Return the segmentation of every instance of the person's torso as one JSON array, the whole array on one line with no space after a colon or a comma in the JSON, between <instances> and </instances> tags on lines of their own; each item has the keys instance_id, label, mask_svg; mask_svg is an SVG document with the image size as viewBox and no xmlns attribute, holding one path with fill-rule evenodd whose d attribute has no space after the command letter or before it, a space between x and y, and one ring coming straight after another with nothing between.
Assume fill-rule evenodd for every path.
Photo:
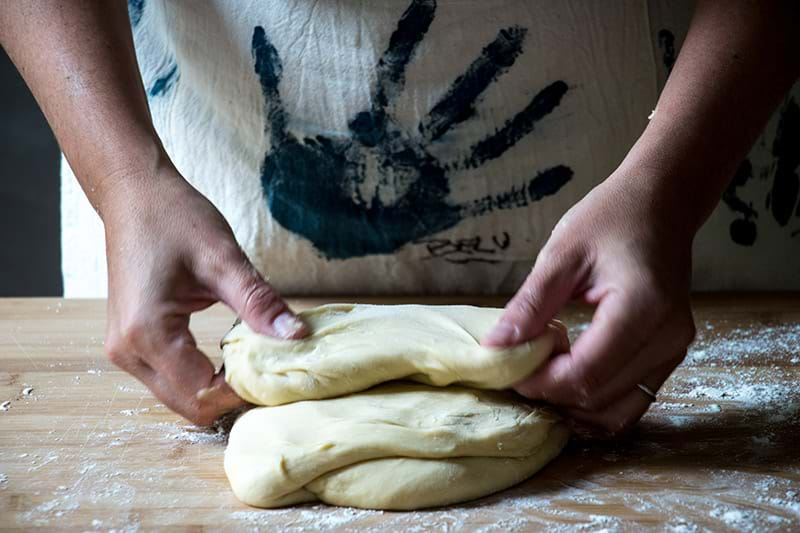
<instances>
[{"instance_id":1,"label":"person's torso","mask_svg":"<svg viewBox=\"0 0 800 533\"><path fill-rule=\"evenodd\" d=\"M276 286L288 293L406 292L489 293L513 291L529 272L537 253L560 216L616 167L644 128L687 28L692 5L650 1L608 4L577 1L441 1L397 0L378 2L343 0L258 2L143 0L129 3L137 53L156 128L179 171L222 211L248 255ZM785 238L766 210L744 211L735 199L750 191L745 184L732 190L698 240L696 282L700 287L749 285L753 267L762 269L787 254L776 247ZM759 279L789 280L800 271L800 260L775 266ZM738 217L761 225L753 243L728 230ZM769 242L767 262L757 258L760 242ZM756 177L752 186L770 180Z\"/></svg>"}]
</instances>

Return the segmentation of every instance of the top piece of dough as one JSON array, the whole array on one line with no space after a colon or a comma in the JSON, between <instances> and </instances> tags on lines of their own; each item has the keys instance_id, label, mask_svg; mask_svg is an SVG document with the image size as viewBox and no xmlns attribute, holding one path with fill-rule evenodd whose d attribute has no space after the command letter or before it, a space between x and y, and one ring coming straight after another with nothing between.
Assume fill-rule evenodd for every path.
<instances>
[{"instance_id":1,"label":"top piece of dough","mask_svg":"<svg viewBox=\"0 0 800 533\"><path fill-rule=\"evenodd\" d=\"M465 306L387 305L329 304L301 312L300 316L311 328L311 336L301 340L282 340L254 333L245 323L236 324L222 341L227 381L242 398L258 405L278 405L304 400L329 398L360 391L390 380L405 379L436 386L459 384L485 389L505 389L528 375L549 356L560 334L558 326L553 325L540 337L515 347L499 349L480 346L480 340L493 326L502 313L501 309Z\"/></svg>"}]
</instances>

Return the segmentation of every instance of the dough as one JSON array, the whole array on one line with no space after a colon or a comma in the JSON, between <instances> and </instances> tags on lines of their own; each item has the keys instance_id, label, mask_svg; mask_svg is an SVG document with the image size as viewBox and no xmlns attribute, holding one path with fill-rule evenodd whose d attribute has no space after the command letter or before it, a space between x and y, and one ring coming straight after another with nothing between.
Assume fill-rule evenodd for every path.
<instances>
[{"instance_id":1,"label":"dough","mask_svg":"<svg viewBox=\"0 0 800 533\"><path fill-rule=\"evenodd\" d=\"M331 504L367 508L408 510L469 500L509 487L530 476L558 454L568 438L568 429L548 409L527 405L511 392L483 391L454 386L443 388L405 382L397 382L378 386L368 391L333 399L309 401L254 409L241 416L232 430L225 456L225 470L236 496L245 503L261 507L274 507L318 500Z\"/></svg>"},{"instance_id":2,"label":"dough","mask_svg":"<svg viewBox=\"0 0 800 533\"><path fill-rule=\"evenodd\" d=\"M513 392L482 390L506 388L530 373L558 346L567 343L563 326L554 323L540 338L510 349L481 348L479 342L498 319L503 310L463 306L389 306L340 304L317 307L300 313L313 332L308 339L290 341L258 335L240 322L222 340L227 380L238 394L252 403L270 406L251 410L239 418L233 428L225 455L225 470L236 496L248 505L274 507L319 500L332 504L381 509L414 509L465 501L503 489L527 478L558 454L568 438L568 430L555 414L542 407L527 405Z\"/></svg>"},{"instance_id":3,"label":"dough","mask_svg":"<svg viewBox=\"0 0 800 533\"><path fill-rule=\"evenodd\" d=\"M406 379L437 386L444 386L456 383L484 389L500 389L507 388L532 372L551 352L559 337L566 339L562 326L553 323L546 333L534 340L512 348L494 349L480 346L480 340L496 322L503 310L467 306L379 305L331 304L304 311L299 314L311 327L312 335L305 340L287 341L256 334L244 323L239 323L223 338L222 345L227 381L242 398L258 405L279 405L301 400L329 398L363 390L391 380Z\"/></svg>"}]
</instances>

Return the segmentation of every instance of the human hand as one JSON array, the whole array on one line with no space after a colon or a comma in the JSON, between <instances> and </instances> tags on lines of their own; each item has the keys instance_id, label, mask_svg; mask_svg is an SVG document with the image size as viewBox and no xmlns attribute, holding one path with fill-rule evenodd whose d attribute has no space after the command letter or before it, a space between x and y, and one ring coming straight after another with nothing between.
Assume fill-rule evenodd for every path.
<instances>
[{"instance_id":1,"label":"human hand","mask_svg":"<svg viewBox=\"0 0 800 533\"><path fill-rule=\"evenodd\" d=\"M674 219L676 211L658 201L647 178L626 173L614 175L597 187L564 215L539 255L530 275L509 303L495 328L482 341L490 346L514 345L540 335L550 320L570 298L597 305L590 327L579 336L569 352L556 354L535 372L514 387L522 396L551 402L579 423L617 433L632 426L650 406L651 398L636 386L642 383L655 392L683 359L695 333L689 298L692 233Z\"/></svg>"},{"instance_id":2,"label":"human hand","mask_svg":"<svg viewBox=\"0 0 800 533\"><path fill-rule=\"evenodd\" d=\"M135 176L116 181L115 189L103 195L101 214L105 222L109 280L109 294L106 351L113 362L142 381L165 405L198 425L209 425L221 415L246 403L225 383L223 371L215 375L213 364L198 348L189 328L190 315L221 300L231 307L253 329L263 334L285 338L300 338L308 333L307 327L295 316L273 288L256 271L238 245L230 228L218 210L171 167L156 172L154 176Z\"/></svg>"}]
</instances>

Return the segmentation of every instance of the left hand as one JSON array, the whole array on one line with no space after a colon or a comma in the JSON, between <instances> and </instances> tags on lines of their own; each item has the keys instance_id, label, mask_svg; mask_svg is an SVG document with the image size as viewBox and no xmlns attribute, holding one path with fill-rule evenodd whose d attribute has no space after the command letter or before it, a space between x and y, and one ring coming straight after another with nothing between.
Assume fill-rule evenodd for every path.
<instances>
[{"instance_id":1,"label":"left hand","mask_svg":"<svg viewBox=\"0 0 800 533\"><path fill-rule=\"evenodd\" d=\"M689 300L692 232L679 222L681 210L660 204L652 185L658 181L643 173L635 175L618 171L567 212L557 225L540 254L530 275L509 303L495 328L483 339L483 345L504 346L519 344L542 333L550 319L572 298L597 305L591 324L567 353L557 353L535 372L514 387L522 395L554 404L576 421L614 433L627 429L643 415L653 400L636 386L641 383L656 392L683 359L695 333Z\"/></svg>"}]
</instances>

